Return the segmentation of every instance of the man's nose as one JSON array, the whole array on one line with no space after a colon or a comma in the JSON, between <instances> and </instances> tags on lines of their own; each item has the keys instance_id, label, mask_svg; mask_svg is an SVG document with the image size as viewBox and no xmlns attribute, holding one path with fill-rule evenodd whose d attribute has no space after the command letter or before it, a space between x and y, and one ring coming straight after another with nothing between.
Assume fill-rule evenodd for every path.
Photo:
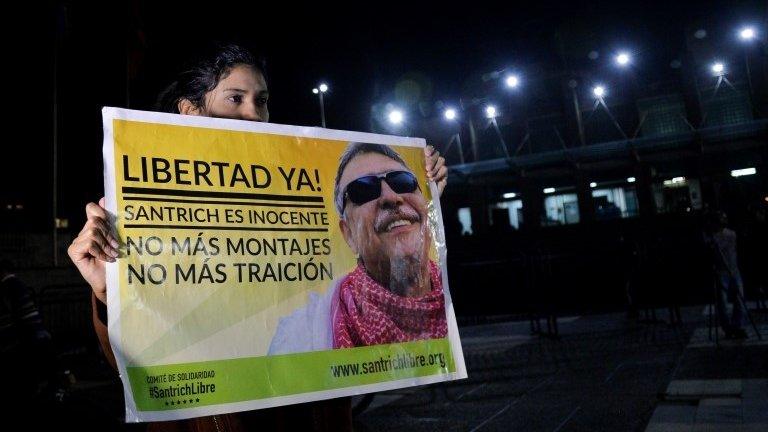
<instances>
[{"instance_id":1,"label":"man's nose","mask_svg":"<svg viewBox=\"0 0 768 432\"><path fill-rule=\"evenodd\" d=\"M386 181L381 180L381 192L380 199L382 203L387 204L395 204L403 202L403 199L401 195L393 191Z\"/></svg>"}]
</instances>

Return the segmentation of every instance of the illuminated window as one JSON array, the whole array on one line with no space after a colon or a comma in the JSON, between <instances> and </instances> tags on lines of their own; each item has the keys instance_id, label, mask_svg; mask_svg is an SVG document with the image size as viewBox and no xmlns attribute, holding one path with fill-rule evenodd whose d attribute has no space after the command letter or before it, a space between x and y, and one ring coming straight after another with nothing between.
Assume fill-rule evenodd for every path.
<instances>
[{"instance_id":1,"label":"illuminated window","mask_svg":"<svg viewBox=\"0 0 768 432\"><path fill-rule=\"evenodd\" d=\"M462 228L461 235L473 235L472 224L471 209L467 207L458 209L458 215Z\"/></svg>"},{"instance_id":2,"label":"illuminated window","mask_svg":"<svg viewBox=\"0 0 768 432\"><path fill-rule=\"evenodd\" d=\"M633 217L638 215L637 195L634 187L616 187L612 188L593 189L592 192L593 201L595 206L595 218L598 220Z\"/></svg>"},{"instance_id":3,"label":"illuminated window","mask_svg":"<svg viewBox=\"0 0 768 432\"><path fill-rule=\"evenodd\" d=\"M550 195L545 197L544 203L545 209L545 220L543 225L558 225L579 223L579 216L578 199L576 193L566 193L564 194Z\"/></svg>"},{"instance_id":4,"label":"illuminated window","mask_svg":"<svg viewBox=\"0 0 768 432\"><path fill-rule=\"evenodd\" d=\"M506 201L497 203L491 206L491 219L490 224L496 226L504 226L508 223L512 228L519 229L522 222L522 211L523 203L521 199L513 199L515 200ZM497 220L499 215L503 212L498 210L506 210L505 221Z\"/></svg>"}]
</instances>

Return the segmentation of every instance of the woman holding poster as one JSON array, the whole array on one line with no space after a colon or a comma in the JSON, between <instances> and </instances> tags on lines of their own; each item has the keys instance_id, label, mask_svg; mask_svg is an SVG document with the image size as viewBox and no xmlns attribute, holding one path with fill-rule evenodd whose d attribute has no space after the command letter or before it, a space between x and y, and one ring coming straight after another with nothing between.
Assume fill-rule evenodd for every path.
<instances>
[{"instance_id":1,"label":"woman holding poster","mask_svg":"<svg viewBox=\"0 0 768 432\"><path fill-rule=\"evenodd\" d=\"M178 76L177 80L160 96L159 105L163 111L180 114L267 122L269 118L268 104L269 96L263 63L257 60L248 51L236 46L226 46L200 61ZM243 430L257 428L261 430L351 430L351 417L348 398L264 410L204 417L182 421L151 424L149 430ZM87 222L68 250L69 256L93 291L94 325L107 358L115 365L107 334L105 306L106 302L106 281L105 262L115 262L119 254L117 241L107 213L102 203L89 203L86 208ZM447 171L442 157L429 146L425 151L428 178L437 182L440 190L445 187Z\"/></svg>"}]
</instances>

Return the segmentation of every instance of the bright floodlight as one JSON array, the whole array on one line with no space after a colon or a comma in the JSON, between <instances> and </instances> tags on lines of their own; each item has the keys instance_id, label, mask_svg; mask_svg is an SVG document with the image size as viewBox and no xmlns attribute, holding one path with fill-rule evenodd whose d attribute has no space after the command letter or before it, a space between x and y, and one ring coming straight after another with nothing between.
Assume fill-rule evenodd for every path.
<instances>
[{"instance_id":1,"label":"bright floodlight","mask_svg":"<svg viewBox=\"0 0 768 432\"><path fill-rule=\"evenodd\" d=\"M553 187L547 187L549 188L544 188L543 191L546 194L550 194L555 192L557 190Z\"/></svg>"},{"instance_id":2,"label":"bright floodlight","mask_svg":"<svg viewBox=\"0 0 768 432\"><path fill-rule=\"evenodd\" d=\"M742 40L746 40L746 41L754 39L756 35L754 28L750 27L746 27L742 29L741 29L739 33L739 35Z\"/></svg>"},{"instance_id":3,"label":"bright floodlight","mask_svg":"<svg viewBox=\"0 0 768 432\"><path fill-rule=\"evenodd\" d=\"M719 75L723 75L724 73L724 64L720 62L716 62L712 64L711 69L714 74Z\"/></svg>"},{"instance_id":4,"label":"bright floodlight","mask_svg":"<svg viewBox=\"0 0 768 432\"><path fill-rule=\"evenodd\" d=\"M515 75L508 75L506 79L506 83L507 87L512 88L516 88L519 84L519 78Z\"/></svg>"},{"instance_id":5,"label":"bright floodlight","mask_svg":"<svg viewBox=\"0 0 768 432\"><path fill-rule=\"evenodd\" d=\"M397 125L401 124L404 120L404 116L402 112L398 110L393 110L388 114L388 118L391 123Z\"/></svg>"},{"instance_id":6,"label":"bright floodlight","mask_svg":"<svg viewBox=\"0 0 768 432\"><path fill-rule=\"evenodd\" d=\"M628 183L634 183L636 180L636 178L634 177L629 177L626 179Z\"/></svg>"},{"instance_id":7,"label":"bright floodlight","mask_svg":"<svg viewBox=\"0 0 768 432\"><path fill-rule=\"evenodd\" d=\"M489 118L491 119L496 117L497 116L497 112L495 106L494 106L491 105L487 106L485 110L487 118Z\"/></svg>"},{"instance_id":8,"label":"bright floodlight","mask_svg":"<svg viewBox=\"0 0 768 432\"><path fill-rule=\"evenodd\" d=\"M516 197L517 195L517 194L513 192L508 192L510 193L505 193L503 194L503 198L508 199L512 199Z\"/></svg>"},{"instance_id":9,"label":"bright floodlight","mask_svg":"<svg viewBox=\"0 0 768 432\"><path fill-rule=\"evenodd\" d=\"M602 98L605 94L605 89L602 85L598 85L593 88L593 94L598 98Z\"/></svg>"},{"instance_id":10,"label":"bright floodlight","mask_svg":"<svg viewBox=\"0 0 768 432\"><path fill-rule=\"evenodd\" d=\"M318 88L313 88L312 90L313 94L318 94L319 92Z\"/></svg>"},{"instance_id":11,"label":"bright floodlight","mask_svg":"<svg viewBox=\"0 0 768 432\"><path fill-rule=\"evenodd\" d=\"M731 171L731 176L734 177L738 177L751 175L755 175L756 173L756 168L752 167L749 168L739 169Z\"/></svg>"},{"instance_id":12,"label":"bright floodlight","mask_svg":"<svg viewBox=\"0 0 768 432\"><path fill-rule=\"evenodd\" d=\"M320 84L319 88L320 92L322 92L324 93L328 91L328 87L327 85L323 83L324 84Z\"/></svg>"},{"instance_id":13,"label":"bright floodlight","mask_svg":"<svg viewBox=\"0 0 768 432\"><path fill-rule=\"evenodd\" d=\"M590 185L591 188L593 188L597 187L597 183L595 182L591 182Z\"/></svg>"},{"instance_id":14,"label":"bright floodlight","mask_svg":"<svg viewBox=\"0 0 768 432\"><path fill-rule=\"evenodd\" d=\"M666 186L672 186L686 183L686 178L682 176L678 176L680 177L674 177L670 179L666 180L663 181L663 185Z\"/></svg>"},{"instance_id":15,"label":"bright floodlight","mask_svg":"<svg viewBox=\"0 0 768 432\"><path fill-rule=\"evenodd\" d=\"M630 61L630 57L628 53L622 52L617 55L615 59L617 64L621 66L626 66Z\"/></svg>"},{"instance_id":16,"label":"bright floodlight","mask_svg":"<svg viewBox=\"0 0 768 432\"><path fill-rule=\"evenodd\" d=\"M457 114L455 109L450 109L450 108L445 110L444 115L447 120L453 120L456 118Z\"/></svg>"}]
</instances>

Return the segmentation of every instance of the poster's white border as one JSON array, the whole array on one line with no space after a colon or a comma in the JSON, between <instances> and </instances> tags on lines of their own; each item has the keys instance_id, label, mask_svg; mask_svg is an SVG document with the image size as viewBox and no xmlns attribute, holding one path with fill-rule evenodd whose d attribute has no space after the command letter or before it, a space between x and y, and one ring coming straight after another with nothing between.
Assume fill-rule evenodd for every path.
<instances>
[{"instance_id":1,"label":"poster's white border","mask_svg":"<svg viewBox=\"0 0 768 432\"><path fill-rule=\"evenodd\" d=\"M446 255L446 249L444 241L443 222L438 190L434 182L430 182L430 189L438 220L439 256L442 271L448 328L448 336L456 368L456 372L329 390L234 403L169 411L138 411L130 388L124 356L114 349L120 346L121 337L119 319L110 319L108 323L110 343L113 349L123 385L126 405L126 422L135 422L173 420L265 408L400 388L466 378L467 373L448 282ZM113 222L117 212L114 153L114 120L120 120L271 134L342 141L349 141L424 148L426 144L424 139L318 128L192 116L104 107L102 111L104 135L103 147L104 167L105 206ZM121 309L119 290L107 289L108 316L118 317ZM107 287L118 287L118 263L106 263Z\"/></svg>"},{"instance_id":2,"label":"poster's white border","mask_svg":"<svg viewBox=\"0 0 768 432\"><path fill-rule=\"evenodd\" d=\"M360 142L377 144L419 147L424 148L426 144L424 138L405 137L311 127L295 126L249 121L217 118L133 110L109 107L103 107L102 112L105 123L110 118L110 125L112 120L126 120L142 122L206 128L225 130L271 134L331 140Z\"/></svg>"}]
</instances>

